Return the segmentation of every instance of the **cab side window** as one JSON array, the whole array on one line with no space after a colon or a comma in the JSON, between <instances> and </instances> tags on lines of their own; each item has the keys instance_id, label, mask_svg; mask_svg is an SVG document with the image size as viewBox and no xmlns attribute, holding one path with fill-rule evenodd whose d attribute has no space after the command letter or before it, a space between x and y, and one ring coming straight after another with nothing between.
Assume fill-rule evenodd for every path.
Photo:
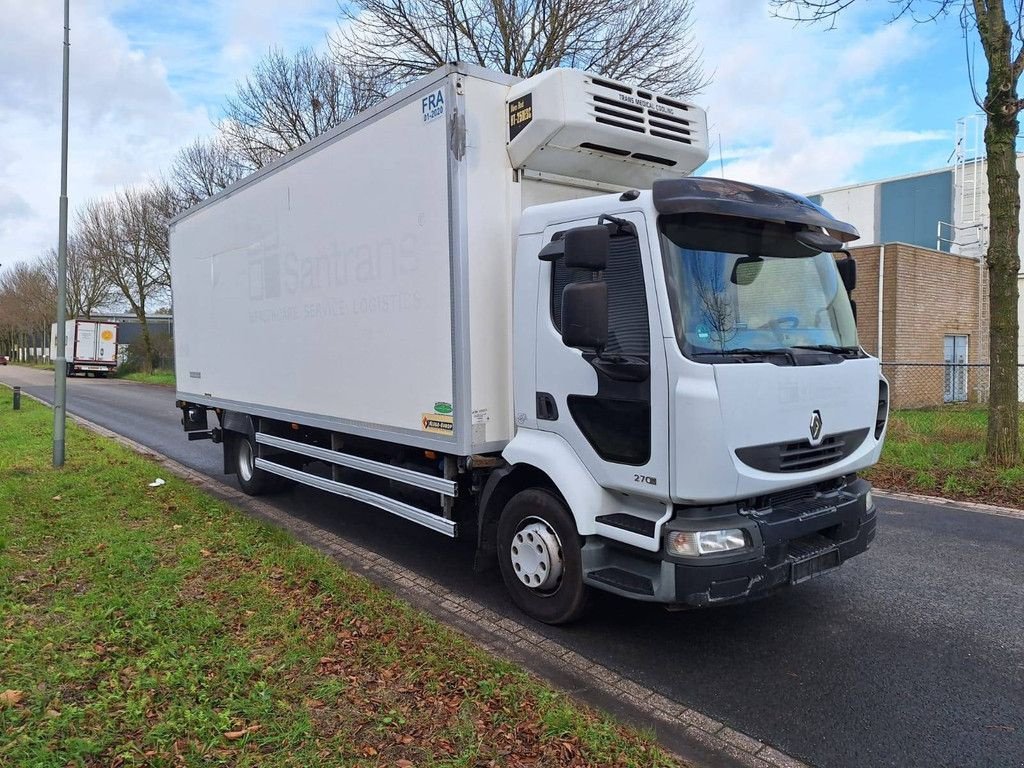
<instances>
[{"instance_id":1,"label":"cab side window","mask_svg":"<svg viewBox=\"0 0 1024 768\"><path fill-rule=\"evenodd\" d=\"M611 237L608 266L602 275L608 286L609 300L609 328L608 343L603 353L609 355L627 355L650 359L650 338L648 312L640 248L636 234L624 233ZM589 279L589 272L567 269L560 258L553 263L551 303L552 321L557 330L561 330L561 306L563 289L570 282Z\"/></svg>"}]
</instances>

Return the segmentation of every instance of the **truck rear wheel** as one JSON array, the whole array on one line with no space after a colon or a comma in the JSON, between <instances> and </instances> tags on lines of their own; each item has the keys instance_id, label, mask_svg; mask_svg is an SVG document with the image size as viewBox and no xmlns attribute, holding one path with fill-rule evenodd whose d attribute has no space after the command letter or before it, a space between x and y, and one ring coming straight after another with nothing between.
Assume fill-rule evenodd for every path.
<instances>
[{"instance_id":1,"label":"truck rear wheel","mask_svg":"<svg viewBox=\"0 0 1024 768\"><path fill-rule=\"evenodd\" d=\"M563 624L579 618L586 611L589 589L583 582L580 538L571 515L563 502L548 490L530 489L518 493L507 503L499 519L497 542L500 569L506 586L514 602L529 615L547 624Z\"/></svg>"},{"instance_id":2,"label":"truck rear wheel","mask_svg":"<svg viewBox=\"0 0 1024 768\"><path fill-rule=\"evenodd\" d=\"M239 485L246 494L256 496L279 492L287 488L291 483L286 479L255 467L256 450L254 442L249 436L236 432L230 442L233 453L233 462Z\"/></svg>"}]
</instances>

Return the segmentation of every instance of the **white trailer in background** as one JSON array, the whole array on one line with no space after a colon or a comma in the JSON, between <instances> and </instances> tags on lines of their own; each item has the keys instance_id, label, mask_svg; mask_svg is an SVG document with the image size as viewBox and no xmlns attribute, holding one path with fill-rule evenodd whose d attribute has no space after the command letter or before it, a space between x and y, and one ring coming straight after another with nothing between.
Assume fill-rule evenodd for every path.
<instances>
[{"instance_id":1,"label":"white trailer in background","mask_svg":"<svg viewBox=\"0 0 1024 768\"><path fill-rule=\"evenodd\" d=\"M580 614L591 587L659 603L696 606L742 600L829 570L867 548L876 528L868 484L854 474L877 460L885 427L887 390L876 360L859 350L850 299L853 265L831 255L857 232L800 196L734 182L687 178L707 157L705 114L688 102L574 70L553 70L523 81L462 64L449 65L177 217L170 232L178 401L188 438L223 442L225 468L251 494L298 482L377 507L449 536L476 535L481 563L495 560L516 603L542 621L563 622Z\"/></svg>"},{"instance_id":2,"label":"white trailer in background","mask_svg":"<svg viewBox=\"0 0 1024 768\"><path fill-rule=\"evenodd\" d=\"M67 376L81 373L104 377L117 369L117 347L118 329L117 324L101 322L85 319L66 320L65 336ZM56 359L57 339L57 324L53 323L51 329L50 356L52 361Z\"/></svg>"}]
</instances>

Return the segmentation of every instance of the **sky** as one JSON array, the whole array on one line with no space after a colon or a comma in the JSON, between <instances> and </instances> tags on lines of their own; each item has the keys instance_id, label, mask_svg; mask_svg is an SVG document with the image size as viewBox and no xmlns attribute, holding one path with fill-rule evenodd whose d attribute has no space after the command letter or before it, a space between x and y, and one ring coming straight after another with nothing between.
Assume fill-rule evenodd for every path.
<instances>
[{"instance_id":1,"label":"sky","mask_svg":"<svg viewBox=\"0 0 1024 768\"><path fill-rule=\"evenodd\" d=\"M840 16L837 29L799 25L770 17L767 0L694 0L697 38L712 84L693 100L708 110L712 157L701 172L810 193L828 187L915 172L950 164L957 119L976 112L967 75L968 50L957 18L921 25L906 18L890 23L887 1L861 0ZM84 202L157 175L168 166L177 149L199 136L211 134L224 98L272 45L290 52L302 46L322 47L339 14L336 0L72 0L69 195L72 214ZM33 258L56 244L58 221L62 12L61 0L0 0L0 259L0 265Z\"/></svg>"}]
</instances>

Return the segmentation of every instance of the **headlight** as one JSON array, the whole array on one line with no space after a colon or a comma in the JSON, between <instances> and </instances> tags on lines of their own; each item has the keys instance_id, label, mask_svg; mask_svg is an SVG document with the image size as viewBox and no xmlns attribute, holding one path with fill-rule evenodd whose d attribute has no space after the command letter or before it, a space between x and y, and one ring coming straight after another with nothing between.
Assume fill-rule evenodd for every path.
<instances>
[{"instance_id":1,"label":"headlight","mask_svg":"<svg viewBox=\"0 0 1024 768\"><path fill-rule=\"evenodd\" d=\"M747 548L747 542L743 529L725 529L721 530L690 532L682 531L670 531L666 540L666 546L669 553L675 555L694 556L718 553Z\"/></svg>"}]
</instances>

